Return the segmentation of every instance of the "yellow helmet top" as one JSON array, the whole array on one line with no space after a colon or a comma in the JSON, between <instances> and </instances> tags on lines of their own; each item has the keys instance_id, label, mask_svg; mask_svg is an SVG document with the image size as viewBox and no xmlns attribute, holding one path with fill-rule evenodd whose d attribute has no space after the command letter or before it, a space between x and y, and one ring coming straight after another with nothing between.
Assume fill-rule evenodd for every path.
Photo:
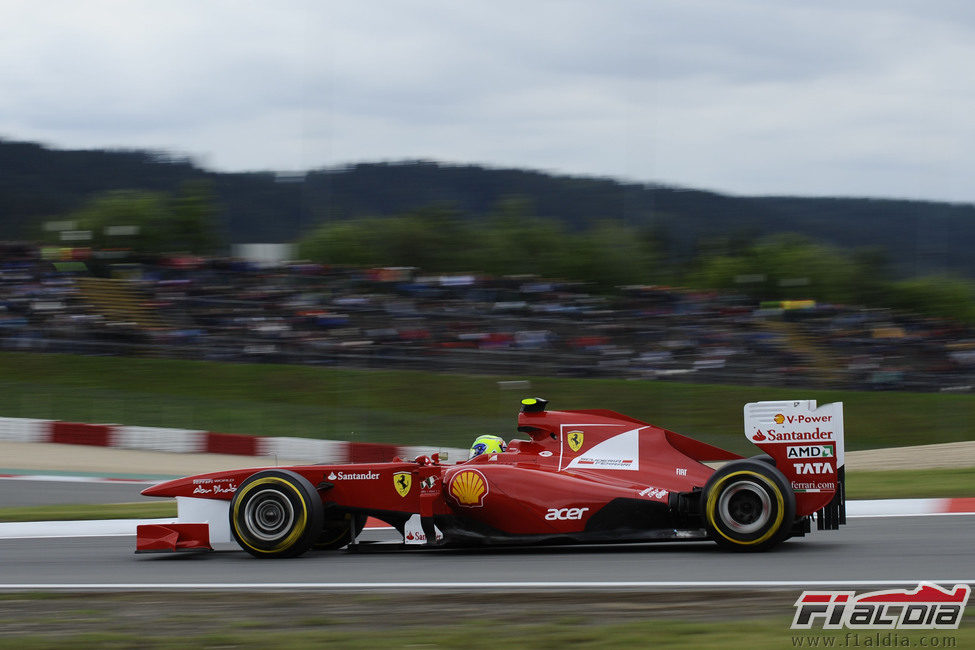
<instances>
[{"instance_id":1,"label":"yellow helmet top","mask_svg":"<svg viewBox=\"0 0 975 650\"><path fill-rule=\"evenodd\" d=\"M501 437L492 435L481 435L473 442L469 455L469 459L487 453L500 453L506 450L506 445L504 441Z\"/></svg>"}]
</instances>

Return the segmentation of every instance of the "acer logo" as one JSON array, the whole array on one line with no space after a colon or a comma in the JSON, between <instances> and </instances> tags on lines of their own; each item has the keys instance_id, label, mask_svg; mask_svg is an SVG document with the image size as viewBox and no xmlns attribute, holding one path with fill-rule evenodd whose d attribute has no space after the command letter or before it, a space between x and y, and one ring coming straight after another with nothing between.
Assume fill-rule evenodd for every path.
<instances>
[{"instance_id":1,"label":"acer logo","mask_svg":"<svg viewBox=\"0 0 975 650\"><path fill-rule=\"evenodd\" d=\"M807 462L803 463L793 463L796 474L816 474L835 473L830 464L825 462Z\"/></svg>"},{"instance_id":2,"label":"acer logo","mask_svg":"<svg viewBox=\"0 0 975 650\"><path fill-rule=\"evenodd\" d=\"M545 519L550 521L561 520L580 520L585 512L589 510L587 506L586 508L554 508L548 509Z\"/></svg>"}]
</instances>

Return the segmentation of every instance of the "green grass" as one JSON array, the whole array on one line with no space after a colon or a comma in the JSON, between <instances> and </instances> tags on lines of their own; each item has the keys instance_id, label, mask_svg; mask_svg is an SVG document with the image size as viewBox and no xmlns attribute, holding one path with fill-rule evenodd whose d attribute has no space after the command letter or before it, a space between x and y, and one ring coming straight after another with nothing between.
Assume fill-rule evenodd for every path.
<instances>
[{"instance_id":1,"label":"green grass","mask_svg":"<svg viewBox=\"0 0 975 650\"><path fill-rule=\"evenodd\" d=\"M722 650L730 648L778 649L788 647L811 647L806 639L820 639L817 647L824 647L823 639L833 639L837 648L854 639L851 631L789 630L789 619L779 618L712 622L661 620L607 624L591 623L581 624L557 620L532 624L508 624L496 622L437 623L433 621L417 621L420 625L348 630L328 624L307 629L238 629L212 622L204 628L210 631L182 633L178 638L156 634L151 629L72 634L36 634L29 636L10 635L0 638L0 648L33 649L75 647L123 648L225 648L248 647L273 648L311 648L315 647L356 649L391 648L466 648L473 650L506 647L529 649L574 648L691 648ZM957 630L927 630L920 632L861 630L856 638L861 645L869 636L869 643L875 643L876 636L895 639L901 648L919 644L922 637L928 646L965 648L975 643L975 626L964 626Z\"/></svg>"},{"instance_id":2,"label":"green grass","mask_svg":"<svg viewBox=\"0 0 975 650\"><path fill-rule=\"evenodd\" d=\"M164 427L179 427L235 433L466 447L474 436L488 431L513 436L519 399L527 394L548 398L552 408L609 408L743 453L753 450L742 435L742 405L751 401L800 398L844 402L848 449L860 449L957 441L975 439L975 395L959 394L834 391L774 387L709 385L663 382L508 376L453 375L406 371L367 371L279 365L213 363L193 361L18 353L0 353L0 415ZM498 380L529 379L532 387L525 391L502 391Z\"/></svg>"},{"instance_id":3,"label":"green grass","mask_svg":"<svg viewBox=\"0 0 975 650\"><path fill-rule=\"evenodd\" d=\"M951 469L901 470L858 472L848 472L847 477L847 499L857 499L910 498L937 497L975 497L975 468L956 468Z\"/></svg>"},{"instance_id":4,"label":"green grass","mask_svg":"<svg viewBox=\"0 0 975 650\"><path fill-rule=\"evenodd\" d=\"M113 504L69 505L49 505L0 508L0 522L57 521L64 521L94 519L136 519L176 517L176 500L169 499L164 501Z\"/></svg>"}]
</instances>

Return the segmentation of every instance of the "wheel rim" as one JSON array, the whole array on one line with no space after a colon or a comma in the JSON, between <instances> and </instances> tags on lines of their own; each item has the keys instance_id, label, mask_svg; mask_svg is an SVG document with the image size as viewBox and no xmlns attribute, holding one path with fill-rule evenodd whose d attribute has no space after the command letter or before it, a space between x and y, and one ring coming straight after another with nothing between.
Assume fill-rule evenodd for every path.
<instances>
[{"instance_id":1,"label":"wheel rim","mask_svg":"<svg viewBox=\"0 0 975 650\"><path fill-rule=\"evenodd\" d=\"M295 513L294 508L289 499L275 489L264 489L254 495L247 503L244 510L244 517L248 532L255 538L265 542L277 541L289 533L295 523Z\"/></svg>"},{"instance_id":2,"label":"wheel rim","mask_svg":"<svg viewBox=\"0 0 975 650\"><path fill-rule=\"evenodd\" d=\"M751 481L737 481L722 492L718 502L718 511L722 522L737 533L745 535L762 530L768 523L772 516L772 506L771 499L766 491Z\"/></svg>"}]
</instances>

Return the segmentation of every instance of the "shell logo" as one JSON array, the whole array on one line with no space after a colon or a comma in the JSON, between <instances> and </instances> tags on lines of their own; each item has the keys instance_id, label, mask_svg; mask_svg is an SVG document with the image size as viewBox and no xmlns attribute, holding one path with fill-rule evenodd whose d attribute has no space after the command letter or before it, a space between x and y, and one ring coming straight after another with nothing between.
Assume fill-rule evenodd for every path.
<instances>
[{"instance_id":1,"label":"shell logo","mask_svg":"<svg viewBox=\"0 0 975 650\"><path fill-rule=\"evenodd\" d=\"M449 493L461 506L476 507L483 507L484 497L489 493L488 484L484 476L478 470L464 470L453 475L449 487Z\"/></svg>"},{"instance_id":2,"label":"shell logo","mask_svg":"<svg viewBox=\"0 0 975 650\"><path fill-rule=\"evenodd\" d=\"M785 419L784 415L780 413L778 413L773 418L776 424L780 424L780 425L784 423Z\"/></svg>"}]
</instances>

